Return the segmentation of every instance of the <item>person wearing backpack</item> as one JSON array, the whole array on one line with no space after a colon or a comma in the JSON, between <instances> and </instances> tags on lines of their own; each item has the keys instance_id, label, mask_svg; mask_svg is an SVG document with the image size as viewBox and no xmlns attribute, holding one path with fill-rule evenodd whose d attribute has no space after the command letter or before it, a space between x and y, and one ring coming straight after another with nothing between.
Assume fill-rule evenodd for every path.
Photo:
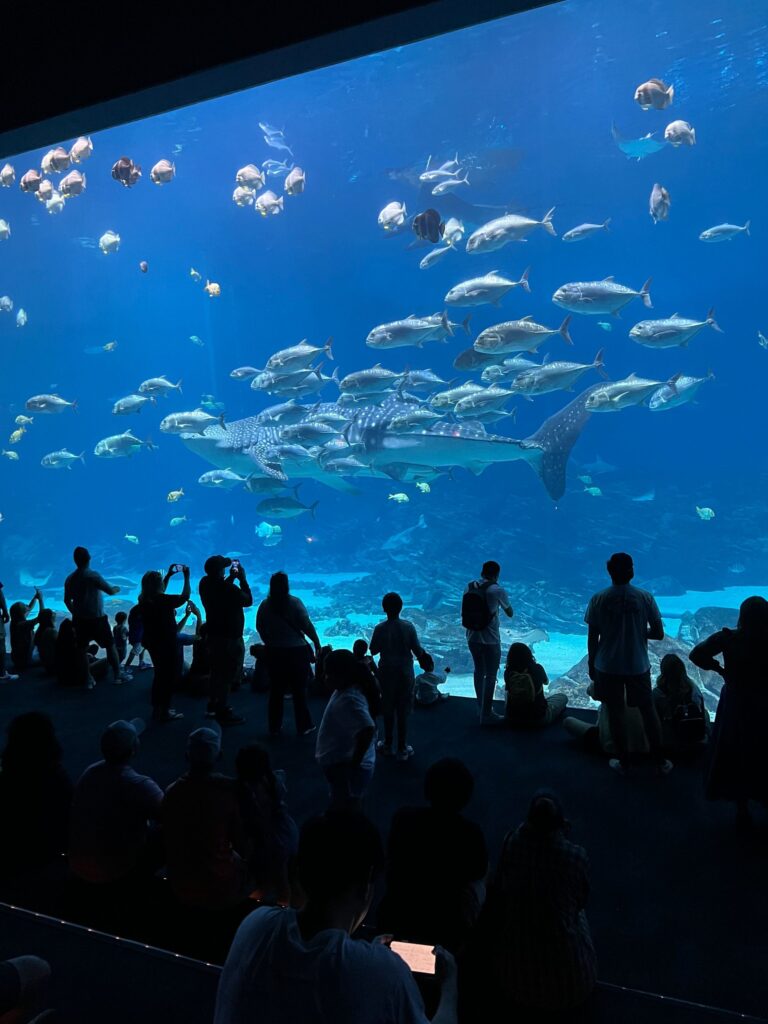
<instances>
[{"instance_id":1,"label":"person wearing backpack","mask_svg":"<svg viewBox=\"0 0 768 1024\"><path fill-rule=\"evenodd\" d=\"M537 663L532 650L525 644L518 642L511 645L508 652L504 674L506 694L505 723L511 726L543 727L549 725L562 715L567 705L567 697L562 692L546 698L543 688L549 681L544 667Z\"/></svg>"},{"instance_id":2,"label":"person wearing backpack","mask_svg":"<svg viewBox=\"0 0 768 1024\"><path fill-rule=\"evenodd\" d=\"M701 691L687 674L685 664L679 656L669 652L660 661L660 670L653 692L653 699L662 727L662 742L666 750L675 752L694 751L707 742L710 730L710 720Z\"/></svg>"},{"instance_id":3,"label":"person wearing backpack","mask_svg":"<svg viewBox=\"0 0 768 1024\"><path fill-rule=\"evenodd\" d=\"M511 618L513 610L505 590L499 586L500 566L496 561L486 561L483 565L480 579L472 581L468 584L462 599L462 624L466 631L467 641L474 665L474 686L479 708L481 725L491 724L504 717L493 712L493 700L501 657L501 645L499 627L499 607Z\"/></svg>"}]
</instances>

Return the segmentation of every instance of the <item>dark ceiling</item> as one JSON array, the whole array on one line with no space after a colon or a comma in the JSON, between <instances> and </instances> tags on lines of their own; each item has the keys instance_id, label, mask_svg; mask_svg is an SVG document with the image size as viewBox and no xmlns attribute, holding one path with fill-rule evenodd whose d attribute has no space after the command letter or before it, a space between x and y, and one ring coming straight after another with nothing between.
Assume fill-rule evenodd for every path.
<instances>
[{"instance_id":1,"label":"dark ceiling","mask_svg":"<svg viewBox=\"0 0 768 1024\"><path fill-rule=\"evenodd\" d=\"M0 156L5 156L268 80L539 5L544 0L441 0L431 3L415 3L410 0L366 0L362 3L278 0L268 5L228 0L167 0L125 0L95 3L90 0L44 0L30 5L22 1L6 4L0 18L4 54L0 63Z\"/></svg>"}]
</instances>

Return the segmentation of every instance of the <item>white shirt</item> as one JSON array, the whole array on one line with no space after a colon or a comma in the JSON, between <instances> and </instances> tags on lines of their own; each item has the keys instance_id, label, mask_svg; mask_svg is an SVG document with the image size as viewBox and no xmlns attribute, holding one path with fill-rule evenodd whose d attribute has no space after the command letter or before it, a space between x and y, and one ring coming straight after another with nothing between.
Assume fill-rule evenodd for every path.
<instances>
[{"instance_id":1,"label":"white shirt","mask_svg":"<svg viewBox=\"0 0 768 1024\"><path fill-rule=\"evenodd\" d=\"M649 627L655 631L661 631L662 627L660 612L654 598L650 593L628 584L611 586L593 596L590 601L585 614L585 621L599 632L599 642L594 666L599 672L621 675L639 675L650 670L647 648L647 636Z\"/></svg>"},{"instance_id":2,"label":"white shirt","mask_svg":"<svg viewBox=\"0 0 768 1024\"><path fill-rule=\"evenodd\" d=\"M499 616L499 607L505 610L512 607L506 592L498 583L490 583L486 580L480 579L469 584L465 590L465 594L472 588L481 587L491 614L491 619L487 627L482 630L467 630L467 643L474 644L500 645Z\"/></svg>"},{"instance_id":3,"label":"white shirt","mask_svg":"<svg viewBox=\"0 0 768 1024\"><path fill-rule=\"evenodd\" d=\"M327 929L306 940L301 936L295 910L265 907L252 912L240 925L226 960L218 987L214 1024L385 1024L428 1024L420 994L408 968L401 959L384 945L352 939L341 929Z\"/></svg>"},{"instance_id":4,"label":"white shirt","mask_svg":"<svg viewBox=\"0 0 768 1024\"><path fill-rule=\"evenodd\" d=\"M342 691L334 691L325 709L318 732L316 746L316 758L321 767L350 761L355 748L357 734L363 729L375 727L375 722L371 716L365 695L355 687ZM361 762L361 767L373 767L376 759L374 739L373 738Z\"/></svg>"}]
</instances>

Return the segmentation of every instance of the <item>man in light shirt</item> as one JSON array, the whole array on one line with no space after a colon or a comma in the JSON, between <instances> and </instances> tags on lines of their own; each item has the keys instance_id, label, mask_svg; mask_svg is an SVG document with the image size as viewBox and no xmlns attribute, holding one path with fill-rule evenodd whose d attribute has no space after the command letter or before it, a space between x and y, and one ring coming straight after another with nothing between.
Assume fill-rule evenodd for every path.
<instances>
[{"instance_id":1,"label":"man in light shirt","mask_svg":"<svg viewBox=\"0 0 768 1024\"><path fill-rule=\"evenodd\" d=\"M594 697L605 705L613 744L618 756L609 761L611 768L625 775L629 768L627 743L626 706L637 708L641 714L651 754L661 773L667 774L673 766L661 753L661 729L652 698L648 640L663 640L664 634L660 612L653 595L630 584L635 572L631 555L622 552L613 554L606 564L612 582L611 586L593 596L586 611L585 621L588 625L588 657L589 675L594 684Z\"/></svg>"},{"instance_id":2,"label":"man in light shirt","mask_svg":"<svg viewBox=\"0 0 768 1024\"><path fill-rule=\"evenodd\" d=\"M467 586L462 606L462 616L466 629L467 643L474 663L474 686L479 708L481 725L490 724L504 716L493 712L493 701L501 657L501 647L499 621L499 608L503 610L507 617L512 617L513 610L506 592L499 584L500 567L497 561L486 561L482 567L480 579L471 581ZM465 617L466 595L475 593L482 600L484 613L479 620L472 622Z\"/></svg>"}]
</instances>

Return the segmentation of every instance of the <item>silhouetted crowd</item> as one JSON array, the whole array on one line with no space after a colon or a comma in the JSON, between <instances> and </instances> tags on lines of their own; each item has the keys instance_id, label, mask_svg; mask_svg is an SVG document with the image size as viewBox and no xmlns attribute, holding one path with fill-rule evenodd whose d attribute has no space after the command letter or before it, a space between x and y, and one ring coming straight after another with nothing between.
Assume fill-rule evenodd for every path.
<instances>
[{"instance_id":1,"label":"silhouetted crowd","mask_svg":"<svg viewBox=\"0 0 768 1024\"><path fill-rule=\"evenodd\" d=\"M102 598L120 591L91 568L88 550L77 547L63 597L71 616L57 624L41 593L8 607L0 585L0 681L18 681L6 668L6 629L13 670L24 675L37 665L66 685L92 689L103 679L126 683L152 663L151 718L158 726L184 718L171 704L180 689L206 700L206 724L188 733L184 771L165 789L135 768L145 724L141 719L114 721L101 733L101 757L73 784L62 764L62 749L50 716L34 710L17 716L8 726L0 773L0 890L32 903L63 870L70 881L71 912L108 931L136 929L148 905L171 931L147 937L204 958L226 958L217 1001L215 1024L246 1024L256 1011L263 1022L451 1022L486 1019L501 1004L520 1019L575 1020L588 1011L598 972L588 921L589 871L586 851L570 839L570 824L555 792L536 791L524 820L490 857L481 827L464 815L476 783L466 763L453 756L436 761L424 773L423 803L396 811L385 843L363 808L379 758L407 761L415 755L407 733L414 702L437 709L446 672L438 673L397 593L383 595L383 620L350 650L325 649L303 603L291 593L287 575L276 572L257 611L253 669L245 674L245 611L254 601L243 566L218 554L207 559L198 589L202 611L191 599L190 569L181 563L143 575L138 603L109 622ZM733 801L739 829L751 827L750 801L768 805L768 770L761 734L768 706L768 601L753 596L742 603L737 628L720 630L692 649L691 662L724 678L714 727L680 656L666 654L653 687L647 643L664 638L661 614L651 594L634 586L632 558L619 552L606 563L611 582L587 606L589 693L600 705L596 725L582 717L564 718L564 726L586 749L606 753L612 770L627 777L647 763L663 778L677 759L707 752L706 791L709 798ZM564 694L546 695L547 675L526 644L512 643L505 658L502 710L494 708L502 656L498 614L514 615L496 562L488 561L461 597L461 617L473 663L479 721L482 727L537 730L557 721L567 708ZM262 744L245 742L236 753L234 777L218 772L223 729L244 724L228 699L245 682L265 693L269 736L281 735L286 697L292 702L296 733L313 739L314 759L327 784L328 808L298 828L286 804L287 781ZM0 1014L43 984L46 972L32 957L0 964ZM308 693L327 697L319 727L312 722ZM370 932L374 892L383 890ZM182 580L177 593L167 593L173 579Z\"/></svg>"}]
</instances>

